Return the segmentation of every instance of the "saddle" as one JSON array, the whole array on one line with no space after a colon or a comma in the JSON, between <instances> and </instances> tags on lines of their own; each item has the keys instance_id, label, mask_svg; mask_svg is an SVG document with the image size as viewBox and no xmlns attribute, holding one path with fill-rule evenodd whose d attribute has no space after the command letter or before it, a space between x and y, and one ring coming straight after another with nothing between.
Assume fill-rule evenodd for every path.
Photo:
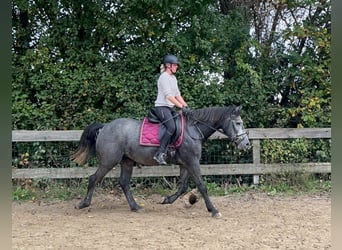
<instances>
[{"instance_id":1,"label":"saddle","mask_svg":"<svg viewBox=\"0 0 342 250\"><path fill-rule=\"evenodd\" d=\"M146 116L143 120L141 127L140 136L140 145L149 146L156 146L156 147L160 145L160 139L165 132L166 132L166 128L161 122L158 118L155 112L154 108L151 108ZM173 147L176 148L180 146L183 140L184 132L184 117L181 112L177 113L176 111L172 111L172 116L174 117L176 128L175 133L172 135L171 140L169 147Z\"/></svg>"}]
</instances>

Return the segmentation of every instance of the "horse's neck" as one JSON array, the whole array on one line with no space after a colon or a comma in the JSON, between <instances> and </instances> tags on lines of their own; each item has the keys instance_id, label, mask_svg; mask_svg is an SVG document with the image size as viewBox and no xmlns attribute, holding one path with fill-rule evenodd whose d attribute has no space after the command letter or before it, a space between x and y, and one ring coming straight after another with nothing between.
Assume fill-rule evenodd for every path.
<instances>
[{"instance_id":1,"label":"horse's neck","mask_svg":"<svg viewBox=\"0 0 342 250\"><path fill-rule=\"evenodd\" d=\"M217 129L215 124L214 123L212 124L207 123L203 124L201 123L197 125L202 134L204 138L205 139L209 138L214 132L216 132Z\"/></svg>"}]
</instances>

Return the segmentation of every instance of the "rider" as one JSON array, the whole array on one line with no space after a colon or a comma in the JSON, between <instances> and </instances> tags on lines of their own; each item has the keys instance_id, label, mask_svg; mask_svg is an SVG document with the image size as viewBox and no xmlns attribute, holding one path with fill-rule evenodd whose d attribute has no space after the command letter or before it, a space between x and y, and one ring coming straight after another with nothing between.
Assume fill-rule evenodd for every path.
<instances>
[{"instance_id":1,"label":"rider","mask_svg":"<svg viewBox=\"0 0 342 250\"><path fill-rule=\"evenodd\" d=\"M175 106L182 109L182 113L186 113L190 111L187 104L182 97L178 87L178 82L175 74L177 71L179 64L178 58L175 55L169 54L163 57L163 61L161 67L161 73L158 79L157 85L158 87L158 92L157 97L155 101L155 112L157 116L166 128L166 132L162 136L160 140L160 146L153 158L155 160L162 165L166 165L165 154L167 147L170 142L172 136L175 131L175 124L174 120L172 116L172 111Z\"/></svg>"}]
</instances>

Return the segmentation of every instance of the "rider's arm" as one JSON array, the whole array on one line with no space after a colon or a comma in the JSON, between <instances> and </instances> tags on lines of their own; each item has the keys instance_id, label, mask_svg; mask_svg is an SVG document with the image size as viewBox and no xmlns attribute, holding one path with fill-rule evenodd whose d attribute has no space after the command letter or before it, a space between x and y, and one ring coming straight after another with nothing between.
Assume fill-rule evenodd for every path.
<instances>
[{"instance_id":1,"label":"rider's arm","mask_svg":"<svg viewBox=\"0 0 342 250\"><path fill-rule=\"evenodd\" d=\"M176 106L176 107L181 108L183 107L185 102L184 101L182 98L180 101L179 96L175 97L176 96L169 96L166 98Z\"/></svg>"}]
</instances>

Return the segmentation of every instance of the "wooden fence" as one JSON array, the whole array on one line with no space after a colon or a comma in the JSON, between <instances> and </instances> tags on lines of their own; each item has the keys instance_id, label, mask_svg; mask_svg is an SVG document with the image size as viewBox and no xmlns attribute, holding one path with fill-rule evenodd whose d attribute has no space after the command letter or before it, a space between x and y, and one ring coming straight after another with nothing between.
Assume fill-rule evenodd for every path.
<instances>
[{"instance_id":1,"label":"wooden fence","mask_svg":"<svg viewBox=\"0 0 342 250\"><path fill-rule=\"evenodd\" d=\"M252 143L253 151L253 163L239 164L225 164L201 165L201 169L202 175L254 175L254 184L258 184L259 179L259 175L270 173L278 173L284 171L305 171L313 173L331 173L331 162L311 163L272 164L264 164L260 162L260 140L275 139L306 138L331 138L331 128L262 128L256 128L254 129L248 129L250 139ZM86 178L95 172L96 167L79 167L75 168L38 168L22 169L12 168L12 179L39 178L49 178L53 179L66 178ZM62 141L79 141L82 132L81 130L63 131L38 131L14 130L12 133L12 142ZM179 167L176 165L166 166L146 166L133 168L133 177L179 176ZM105 177L119 177L120 173L120 167L116 167ZM208 139L225 139L225 136L216 132Z\"/></svg>"}]
</instances>

